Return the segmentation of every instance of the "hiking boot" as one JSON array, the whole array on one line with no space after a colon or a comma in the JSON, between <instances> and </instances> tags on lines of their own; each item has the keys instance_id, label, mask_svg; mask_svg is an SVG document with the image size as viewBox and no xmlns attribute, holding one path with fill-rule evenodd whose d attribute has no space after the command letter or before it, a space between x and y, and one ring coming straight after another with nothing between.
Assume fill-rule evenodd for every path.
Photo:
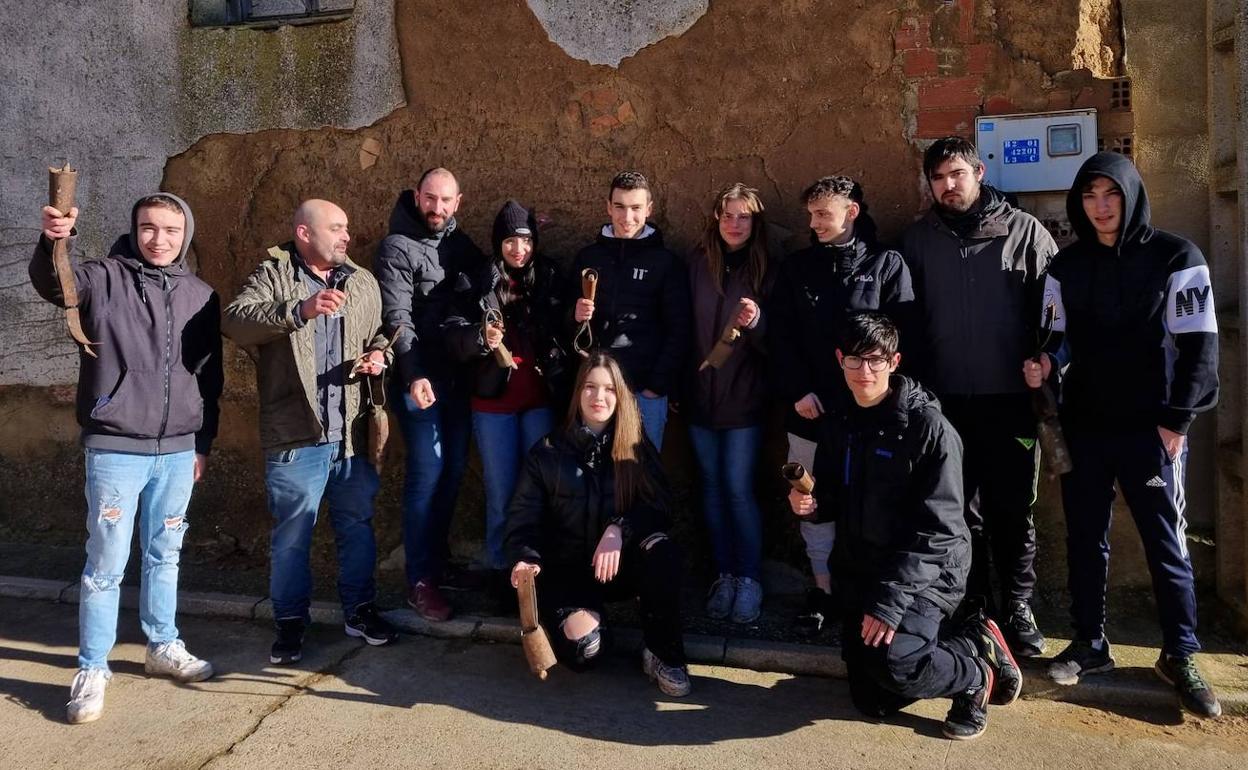
<instances>
[{"instance_id":1,"label":"hiking boot","mask_svg":"<svg viewBox=\"0 0 1248 770\"><path fill-rule=\"evenodd\" d=\"M107 669L97 668L84 668L78 670L71 684L70 700L67 705L67 721L71 724L80 724L95 721L101 716L104 704L105 689L112 675Z\"/></svg>"},{"instance_id":2,"label":"hiking boot","mask_svg":"<svg viewBox=\"0 0 1248 770\"><path fill-rule=\"evenodd\" d=\"M380 615L372 601L357 606L350 616L346 620L344 626L345 633L350 637L361 638L368 644L372 646L379 646L391 643L397 640L398 635L395 629Z\"/></svg>"},{"instance_id":3,"label":"hiking boot","mask_svg":"<svg viewBox=\"0 0 1248 770\"><path fill-rule=\"evenodd\" d=\"M198 658L187 651L182 640L176 639L171 641L155 645L149 644L146 652L145 671L150 674L168 675L179 682L185 683L200 682L213 676L213 667L209 662Z\"/></svg>"},{"instance_id":4,"label":"hiking boot","mask_svg":"<svg viewBox=\"0 0 1248 770\"><path fill-rule=\"evenodd\" d=\"M758 619L761 612L761 603L763 599L763 590L761 584L756 580L746 577L738 577L736 581L736 594L732 609L731 619L733 623L746 624L751 623Z\"/></svg>"},{"instance_id":5,"label":"hiking boot","mask_svg":"<svg viewBox=\"0 0 1248 770\"><path fill-rule=\"evenodd\" d=\"M1170 656L1162 653L1155 665L1155 671L1161 679L1174 687L1178 693L1183 708L1197 716L1207 718L1216 718L1222 714L1221 706L1212 688L1204 679L1199 671L1193 656Z\"/></svg>"},{"instance_id":6,"label":"hiking boot","mask_svg":"<svg viewBox=\"0 0 1248 770\"><path fill-rule=\"evenodd\" d=\"M270 659L271 664L285 665L296 663L302 659L302 646L307 624L302 617L276 619L275 623L277 636L271 648Z\"/></svg>"},{"instance_id":7,"label":"hiking boot","mask_svg":"<svg viewBox=\"0 0 1248 770\"><path fill-rule=\"evenodd\" d=\"M953 697L951 707L942 726L942 734L952 740L969 740L977 738L985 732L987 720L987 710L991 694L994 689L994 677L992 669L986 661L977 658L983 677L981 685L970 689Z\"/></svg>"},{"instance_id":8,"label":"hiking boot","mask_svg":"<svg viewBox=\"0 0 1248 770\"><path fill-rule=\"evenodd\" d=\"M736 592L736 585L735 578L728 574L720 574L711 586L706 605L706 615L712 619L721 620L726 618L732 613Z\"/></svg>"},{"instance_id":9,"label":"hiking boot","mask_svg":"<svg viewBox=\"0 0 1248 770\"><path fill-rule=\"evenodd\" d=\"M421 580L411 587L408 597L407 602L423 619L434 622L440 622L448 620L451 615L451 608L438 588L431 581Z\"/></svg>"},{"instance_id":10,"label":"hiking boot","mask_svg":"<svg viewBox=\"0 0 1248 770\"><path fill-rule=\"evenodd\" d=\"M1035 657L1043 654L1046 647L1046 639L1038 628L1031 608L1026 601L1016 600L1009 603L1008 608L1009 614L1002 629L1012 651L1020 657Z\"/></svg>"},{"instance_id":11,"label":"hiking boot","mask_svg":"<svg viewBox=\"0 0 1248 770\"><path fill-rule=\"evenodd\" d=\"M1001 630L993 620L980 614L972 619L971 636L979 652L979 656L991 668L995 685L990 690L991 702L998 705L1008 705L1016 701L1021 692L1023 681L1021 670L1009 647Z\"/></svg>"},{"instance_id":12,"label":"hiking boot","mask_svg":"<svg viewBox=\"0 0 1248 770\"><path fill-rule=\"evenodd\" d=\"M1075 639L1060 653L1055 657L1048 669L1049 677L1058 684L1069 686L1077 684L1082 677L1087 675L1107 672L1115 668L1108 641L1102 637L1102 646L1100 650L1094 648L1091 641Z\"/></svg>"},{"instance_id":13,"label":"hiking boot","mask_svg":"<svg viewBox=\"0 0 1248 770\"><path fill-rule=\"evenodd\" d=\"M794 630L801 634L809 636L815 636L821 631L827 617L827 612L829 595L820 589L816 587L807 589L806 596L806 608L794 619Z\"/></svg>"},{"instance_id":14,"label":"hiking boot","mask_svg":"<svg viewBox=\"0 0 1248 770\"><path fill-rule=\"evenodd\" d=\"M656 682L661 692L672 697L685 697L691 692L691 686L687 666L669 666L662 661L647 648L643 648L643 672L650 680Z\"/></svg>"}]
</instances>

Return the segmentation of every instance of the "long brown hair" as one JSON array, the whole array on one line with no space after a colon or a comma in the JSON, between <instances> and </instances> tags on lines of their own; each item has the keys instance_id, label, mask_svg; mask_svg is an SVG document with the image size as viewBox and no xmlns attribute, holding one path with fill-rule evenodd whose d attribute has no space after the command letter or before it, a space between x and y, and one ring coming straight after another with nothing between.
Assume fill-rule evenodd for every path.
<instances>
[{"instance_id":1,"label":"long brown hair","mask_svg":"<svg viewBox=\"0 0 1248 770\"><path fill-rule=\"evenodd\" d=\"M573 395L566 418L566 426L570 430L582 422L580 411L581 395L591 371L596 368L605 368L615 388L616 406L609 424L613 432L611 454L614 471L614 493L617 516L626 513L639 498L658 503L661 494L660 487L647 471L647 455L651 450L646 445L646 438L636 397L626 380L616 359L604 352L595 351L583 362L577 373Z\"/></svg>"},{"instance_id":2,"label":"long brown hair","mask_svg":"<svg viewBox=\"0 0 1248 770\"><path fill-rule=\"evenodd\" d=\"M764 207L757 190L737 181L723 189L718 195L713 211L703 235L701 244L707 260L709 273L716 282L716 287L720 294L724 294L723 275L725 245L719 233L719 219L724 212L727 203L734 200L744 201L751 216L751 235L748 243L747 278L751 290L757 295L762 292L762 286L768 263L768 235Z\"/></svg>"}]
</instances>

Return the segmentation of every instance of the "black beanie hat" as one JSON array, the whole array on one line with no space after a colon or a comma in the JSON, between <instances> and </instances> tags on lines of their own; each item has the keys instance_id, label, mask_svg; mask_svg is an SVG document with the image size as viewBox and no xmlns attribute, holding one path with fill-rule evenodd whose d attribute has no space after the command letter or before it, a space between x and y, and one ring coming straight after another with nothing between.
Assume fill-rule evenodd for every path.
<instances>
[{"instance_id":1,"label":"black beanie hat","mask_svg":"<svg viewBox=\"0 0 1248 770\"><path fill-rule=\"evenodd\" d=\"M523 236L531 239L535 250L537 245L538 233L536 216L534 212L525 208L515 200L508 200L503 206L496 217L493 225L492 244L495 256L501 257L501 248L503 240L515 236Z\"/></svg>"}]
</instances>

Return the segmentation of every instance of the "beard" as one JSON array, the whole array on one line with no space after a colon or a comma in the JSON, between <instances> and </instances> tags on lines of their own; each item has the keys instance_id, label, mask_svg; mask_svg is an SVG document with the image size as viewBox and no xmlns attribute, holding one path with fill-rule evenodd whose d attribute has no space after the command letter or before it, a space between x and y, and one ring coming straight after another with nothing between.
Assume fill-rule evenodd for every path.
<instances>
[{"instance_id":1,"label":"beard","mask_svg":"<svg viewBox=\"0 0 1248 770\"><path fill-rule=\"evenodd\" d=\"M438 233L444 230L449 220L449 217L439 217L441 216L433 212L424 214L424 219L427 226L431 232ZM440 222L435 223L435 219L440 219Z\"/></svg>"}]
</instances>

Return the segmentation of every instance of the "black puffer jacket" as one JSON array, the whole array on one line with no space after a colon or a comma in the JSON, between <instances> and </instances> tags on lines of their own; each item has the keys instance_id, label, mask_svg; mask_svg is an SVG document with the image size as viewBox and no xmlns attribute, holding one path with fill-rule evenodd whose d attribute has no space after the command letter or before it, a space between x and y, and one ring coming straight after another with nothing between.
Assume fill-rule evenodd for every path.
<instances>
[{"instance_id":1,"label":"black puffer jacket","mask_svg":"<svg viewBox=\"0 0 1248 770\"><path fill-rule=\"evenodd\" d=\"M630 385L638 392L648 389L662 396L673 394L690 347L691 323L690 300L685 263L664 246L661 232L648 223L645 237L622 239L607 236L605 227L594 243L581 250L574 261L569 290L569 322L575 302L581 294L580 276L583 269L594 268L600 274L592 323L593 347L602 349L617 358Z\"/></svg>"},{"instance_id":2,"label":"black puffer jacket","mask_svg":"<svg viewBox=\"0 0 1248 770\"><path fill-rule=\"evenodd\" d=\"M861 236L844 245L815 243L790 255L781 265L778 281L765 311L770 315L768 340L776 389L786 408L786 430L814 441L818 432L814 423L799 416L792 405L813 391L829 411L842 397L845 382L834 355L846 317L857 311L882 311L899 324L914 296L909 272L899 253L878 244L870 237L873 227L866 227Z\"/></svg>"},{"instance_id":3,"label":"black puffer jacket","mask_svg":"<svg viewBox=\"0 0 1248 770\"><path fill-rule=\"evenodd\" d=\"M963 514L962 445L958 435L942 415L936 398L919 384L903 376L891 376L892 391L882 404L866 409L853 406L823 420L815 463L817 510L836 512L837 535L831 564L846 589L853 592L865 611L895 627L915 598L922 596L951 614L962 599L971 557L969 533Z\"/></svg>"},{"instance_id":4,"label":"black puffer jacket","mask_svg":"<svg viewBox=\"0 0 1248 770\"><path fill-rule=\"evenodd\" d=\"M131 210L131 232L117 239L106 258L80 261L73 266L83 327L98 357L79 355L80 367L76 403L84 447L139 454L160 454L191 450L207 455L216 436L223 379L219 297L210 287L191 272L185 260L195 229L190 207L175 195L159 193L179 204L187 216L182 251L168 267L155 267L142 258L137 242L137 206ZM44 299L63 307L64 300L52 261L52 244L41 235L28 270L34 288Z\"/></svg>"},{"instance_id":5,"label":"black puffer jacket","mask_svg":"<svg viewBox=\"0 0 1248 770\"><path fill-rule=\"evenodd\" d=\"M505 327L504 342L512 351L529 351L552 393L564 393L563 383L572 372L561 336L565 295L557 268L539 255L533 260L534 284L529 295L523 300L511 303L504 311L501 307L500 290L505 278L497 262L483 264L470 279L470 284L456 286L442 328L449 352L456 360L474 364L472 391L479 398L497 398L503 393L511 370L498 366L485 343L481 330L483 316L488 310L501 311Z\"/></svg>"},{"instance_id":6,"label":"black puffer jacket","mask_svg":"<svg viewBox=\"0 0 1248 770\"><path fill-rule=\"evenodd\" d=\"M587 568L603 532L610 523L621 525L625 548L654 533L667 531L670 521L666 480L653 445L645 440L644 459L648 476L659 489L658 500L637 500L629 511L616 512L614 493L614 466L611 457L611 434L608 430L599 436L579 425L569 430L557 430L541 440L530 450L508 510L504 549L510 565L522 560L530 563L553 564L579 569Z\"/></svg>"},{"instance_id":7,"label":"black puffer jacket","mask_svg":"<svg viewBox=\"0 0 1248 770\"><path fill-rule=\"evenodd\" d=\"M1217 325L1208 267L1199 248L1184 238L1152 227L1147 195L1135 165L1122 155L1108 152L1095 155L1081 167L1068 197L1066 210L1079 239L1061 251L1053 261L1046 281L1045 305L1053 304L1057 311L1056 330L1049 347L1061 364L1069 364L1062 388L1062 415L1071 425L1117 429L1159 426L1185 434L1198 412L1209 410L1217 403L1219 389ZM1096 175L1111 179L1123 192L1124 217L1118 240L1113 247L1101 245L1082 205L1082 187Z\"/></svg>"},{"instance_id":8,"label":"black puffer jacket","mask_svg":"<svg viewBox=\"0 0 1248 770\"><path fill-rule=\"evenodd\" d=\"M400 195L390 216L389 233L379 246L374 263L374 272L381 290L383 324L388 334L398 327L403 329L394 346L403 388L418 378L430 378L436 390L452 385L456 368L449 358L440 331L451 288L457 284L468 285L466 275L477 269L485 257L452 217L440 233L430 231L420 213L413 190L405 190Z\"/></svg>"}]
</instances>

